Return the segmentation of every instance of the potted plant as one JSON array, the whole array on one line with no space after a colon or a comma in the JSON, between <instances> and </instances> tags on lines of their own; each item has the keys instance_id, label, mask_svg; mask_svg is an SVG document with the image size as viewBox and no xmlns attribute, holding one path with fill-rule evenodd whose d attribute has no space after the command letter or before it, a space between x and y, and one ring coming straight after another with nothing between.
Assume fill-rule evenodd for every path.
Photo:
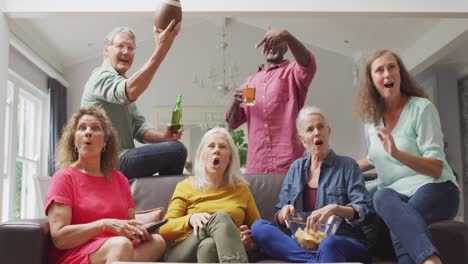
<instances>
[{"instance_id":1,"label":"potted plant","mask_svg":"<svg viewBox=\"0 0 468 264\"><path fill-rule=\"evenodd\" d=\"M246 163L247 151L248 144L245 141L245 134L244 130L240 129L238 130L234 130L230 131L231 135L238 150L239 157L240 161L240 164L241 168L244 168Z\"/></svg>"}]
</instances>

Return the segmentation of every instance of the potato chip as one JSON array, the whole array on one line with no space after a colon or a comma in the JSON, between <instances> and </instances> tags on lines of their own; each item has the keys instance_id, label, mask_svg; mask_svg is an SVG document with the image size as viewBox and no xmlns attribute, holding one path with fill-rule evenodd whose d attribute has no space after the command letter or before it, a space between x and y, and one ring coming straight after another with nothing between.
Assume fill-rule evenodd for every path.
<instances>
[{"instance_id":1,"label":"potato chip","mask_svg":"<svg viewBox=\"0 0 468 264\"><path fill-rule=\"evenodd\" d=\"M327 234L323 232L315 232L311 229L308 230L308 232L304 231L303 229L299 227L294 235L295 235L296 239L301 247L304 249L309 250L316 250L322 239L326 237Z\"/></svg>"}]
</instances>

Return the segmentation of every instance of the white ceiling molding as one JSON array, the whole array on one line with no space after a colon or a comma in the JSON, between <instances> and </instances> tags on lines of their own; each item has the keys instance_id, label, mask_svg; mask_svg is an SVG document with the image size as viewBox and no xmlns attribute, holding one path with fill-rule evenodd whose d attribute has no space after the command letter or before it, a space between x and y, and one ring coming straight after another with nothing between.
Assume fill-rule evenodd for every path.
<instances>
[{"instance_id":1,"label":"white ceiling molding","mask_svg":"<svg viewBox=\"0 0 468 264\"><path fill-rule=\"evenodd\" d=\"M421 72L448 54L461 47L455 43L454 40L459 39L458 43L463 43L460 45L465 45L468 38L468 36L461 37L468 34L466 34L468 27L468 21L464 19L442 19L437 25L423 35L401 54L405 61L405 65L410 69L413 75L415 75Z\"/></svg>"},{"instance_id":2,"label":"white ceiling molding","mask_svg":"<svg viewBox=\"0 0 468 264\"><path fill-rule=\"evenodd\" d=\"M31 30L31 28L36 28L35 21L22 19L9 19L9 29L12 34L19 40L29 48L36 54L40 56L43 60L61 74L63 71L64 65L60 51L47 39L41 35ZM17 23L19 21L26 22L21 24Z\"/></svg>"},{"instance_id":3,"label":"white ceiling molding","mask_svg":"<svg viewBox=\"0 0 468 264\"><path fill-rule=\"evenodd\" d=\"M184 12L363 12L418 13L422 12L431 13L468 13L468 2L461 0L425 0L423 4L421 1L393 0L390 3L385 1L367 0L335 0L321 1L299 0L290 1L278 0L222 0L182 0L182 4ZM25 0L21 1L15 0L4 0L4 7L3 11L6 13L41 12L94 12L98 11L121 12L146 12L155 9L156 4L156 0L102 0L98 1L92 0L68 1L58 0Z\"/></svg>"},{"instance_id":4,"label":"white ceiling molding","mask_svg":"<svg viewBox=\"0 0 468 264\"><path fill-rule=\"evenodd\" d=\"M12 46L22 54L46 74L50 77L55 79L68 89L71 85L64 79L62 75L58 72L46 62L32 50L27 46L13 34L10 34L10 45Z\"/></svg>"}]
</instances>

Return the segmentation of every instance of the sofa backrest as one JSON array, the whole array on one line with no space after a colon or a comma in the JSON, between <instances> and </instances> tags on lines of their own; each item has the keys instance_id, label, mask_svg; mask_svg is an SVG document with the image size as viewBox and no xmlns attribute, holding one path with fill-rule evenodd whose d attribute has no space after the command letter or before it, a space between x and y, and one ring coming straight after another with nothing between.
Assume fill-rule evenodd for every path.
<instances>
[{"instance_id":1,"label":"sofa backrest","mask_svg":"<svg viewBox=\"0 0 468 264\"><path fill-rule=\"evenodd\" d=\"M136 210L145 210L157 207L164 207L166 210L174 190L177 183L189 176L185 175L177 175L175 176L157 176L137 178L132 181L131 187L135 203ZM250 189L253 195L262 218L273 221L275 212L274 207L278 200L278 195L282 185L285 175L283 174L249 174L244 175L249 184Z\"/></svg>"}]
</instances>

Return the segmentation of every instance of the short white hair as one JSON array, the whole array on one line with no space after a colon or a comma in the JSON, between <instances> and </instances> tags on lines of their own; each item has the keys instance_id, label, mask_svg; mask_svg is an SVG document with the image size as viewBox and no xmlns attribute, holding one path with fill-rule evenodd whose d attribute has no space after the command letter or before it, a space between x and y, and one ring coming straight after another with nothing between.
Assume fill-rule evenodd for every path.
<instances>
[{"instance_id":1,"label":"short white hair","mask_svg":"<svg viewBox=\"0 0 468 264\"><path fill-rule=\"evenodd\" d=\"M206 171L205 160L203 160L203 154L208 144L208 140L215 134L220 134L224 135L228 143L231 154L231 158L224 174L224 185L229 185L233 186L247 184L247 182L241 174L240 169L240 162L237 148L230 134L227 129L220 127L215 127L206 132L202 138L200 143L197 149L194 162L194 176L189 177L191 178L192 185L196 188L204 190L212 187L212 182Z\"/></svg>"},{"instance_id":2,"label":"short white hair","mask_svg":"<svg viewBox=\"0 0 468 264\"><path fill-rule=\"evenodd\" d=\"M326 123L328 124L328 121L326 117L323 113L320 108L314 105L312 106L304 106L300 111L298 114L296 121L296 128L299 134L301 134L302 130L302 123L304 122L305 118L309 116L309 115L316 114L321 115L325 122Z\"/></svg>"},{"instance_id":3,"label":"short white hair","mask_svg":"<svg viewBox=\"0 0 468 264\"><path fill-rule=\"evenodd\" d=\"M296 122L296 127L298 134L302 135L303 123L306 118L307 117L311 115L316 114L320 115L324 120L327 125L327 127L329 127L327 119L319 107L315 106L304 106L300 111L297 117ZM310 154L310 148L307 144L303 143L303 145L305 148L308 154Z\"/></svg>"}]
</instances>

